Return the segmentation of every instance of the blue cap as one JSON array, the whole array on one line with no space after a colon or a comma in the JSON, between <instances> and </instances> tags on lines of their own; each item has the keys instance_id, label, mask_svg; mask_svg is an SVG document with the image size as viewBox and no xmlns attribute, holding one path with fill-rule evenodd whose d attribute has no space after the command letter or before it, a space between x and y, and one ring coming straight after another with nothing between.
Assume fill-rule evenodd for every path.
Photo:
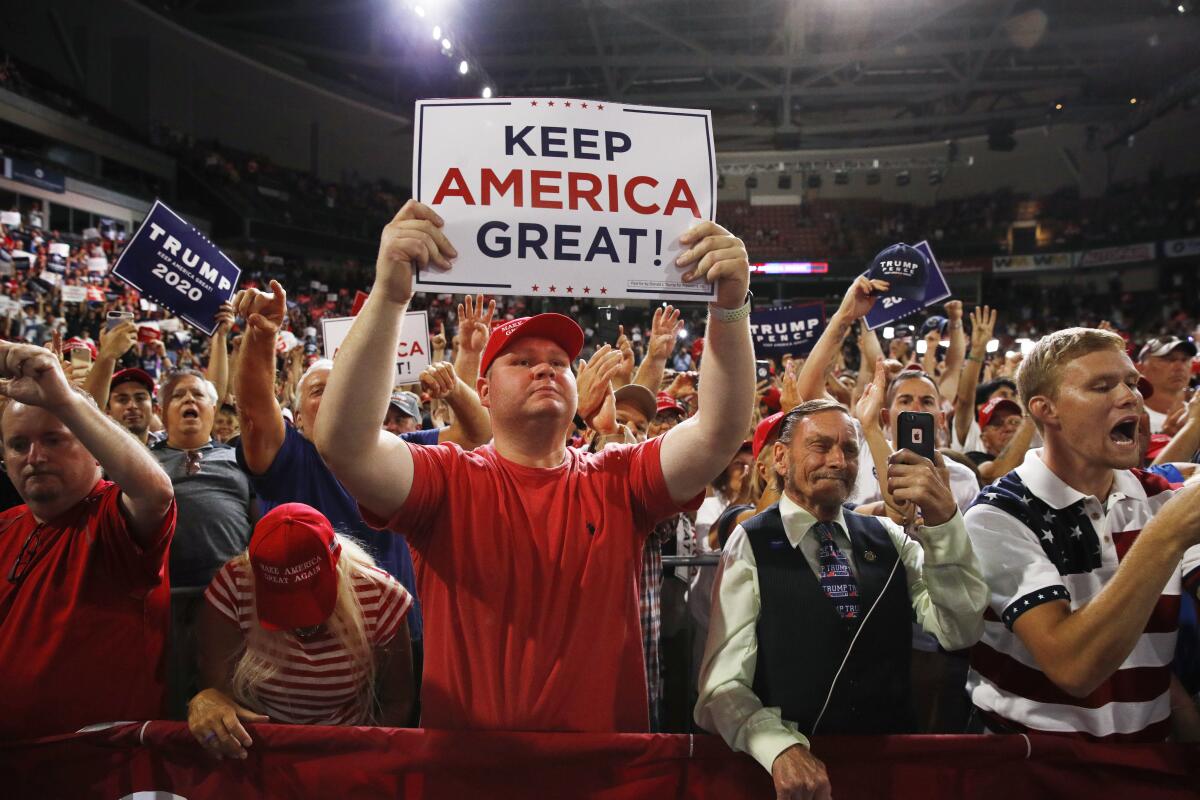
<instances>
[{"instance_id":1,"label":"blue cap","mask_svg":"<svg viewBox=\"0 0 1200 800\"><path fill-rule=\"evenodd\" d=\"M884 249L872 261L867 274L867 278L887 281L890 285L888 295L919 302L924 297L928 274L928 263L926 258L921 252L909 245L898 243Z\"/></svg>"}]
</instances>

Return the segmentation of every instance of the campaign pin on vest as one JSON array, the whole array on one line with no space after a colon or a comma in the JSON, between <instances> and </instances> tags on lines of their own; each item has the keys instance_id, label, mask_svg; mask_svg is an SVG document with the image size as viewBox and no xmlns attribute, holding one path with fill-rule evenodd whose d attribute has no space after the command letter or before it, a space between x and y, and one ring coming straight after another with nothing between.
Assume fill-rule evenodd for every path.
<instances>
[{"instance_id":1,"label":"campaign pin on vest","mask_svg":"<svg viewBox=\"0 0 1200 800\"><path fill-rule=\"evenodd\" d=\"M877 557L875 553L870 550L866 550L863 554L864 559L869 562L874 562Z\"/></svg>"},{"instance_id":2,"label":"campaign pin on vest","mask_svg":"<svg viewBox=\"0 0 1200 800\"><path fill-rule=\"evenodd\" d=\"M924 297L928 271L928 262L924 254L910 245L897 243L883 250L874 257L868 271L868 278L882 280L889 282L888 296L898 297L912 301L919 301Z\"/></svg>"}]
</instances>

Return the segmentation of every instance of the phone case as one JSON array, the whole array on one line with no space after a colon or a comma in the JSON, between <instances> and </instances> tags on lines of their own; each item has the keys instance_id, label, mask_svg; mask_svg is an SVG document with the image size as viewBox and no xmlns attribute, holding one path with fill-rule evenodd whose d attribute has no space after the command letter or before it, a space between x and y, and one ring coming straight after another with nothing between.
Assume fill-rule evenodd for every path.
<instances>
[{"instance_id":1,"label":"phone case","mask_svg":"<svg viewBox=\"0 0 1200 800\"><path fill-rule=\"evenodd\" d=\"M933 462L935 454L936 438L934 428L934 418L932 414L921 412L900 412L897 423L897 448L910 450Z\"/></svg>"}]
</instances>

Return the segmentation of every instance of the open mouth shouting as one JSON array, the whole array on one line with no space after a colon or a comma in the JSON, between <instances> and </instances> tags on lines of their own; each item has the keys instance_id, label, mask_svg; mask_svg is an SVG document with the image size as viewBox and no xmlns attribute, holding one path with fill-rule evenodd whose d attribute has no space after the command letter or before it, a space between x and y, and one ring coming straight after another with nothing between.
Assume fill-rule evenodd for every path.
<instances>
[{"instance_id":1,"label":"open mouth shouting","mask_svg":"<svg viewBox=\"0 0 1200 800\"><path fill-rule=\"evenodd\" d=\"M1111 442L1118 446L1123 448L1127 447L1131 448L1135 446L1137 436L1138 418L1133 416L1122 417L1110 430L1109 437Z\"/></svg>"}]
</instances>

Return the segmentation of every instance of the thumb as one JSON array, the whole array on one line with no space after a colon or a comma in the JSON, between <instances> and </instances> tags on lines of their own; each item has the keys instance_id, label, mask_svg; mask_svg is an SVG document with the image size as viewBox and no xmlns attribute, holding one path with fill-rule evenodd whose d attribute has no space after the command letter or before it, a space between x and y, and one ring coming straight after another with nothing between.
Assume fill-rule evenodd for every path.
<instances>
[{"instance_id":1,"label":"thumb","mask_svg":"<svg viewBox=\"0 0 1200 800\"><path fill-rule=\"evenodd\" d=\"M258 313L253 313L248 321L253 327L265 333L277 333L278 327L264 316Z\"/></svg>"},{"instance_id":2,"label":"thumb","mask_svg":"<svg viewBox=\"0 0 1200 800\"><path fill-rule=\"evenodd\" d=\"M238 705L235 708L235 712L238 718L243 721L264 723L270 721L269 716L255 712Z\"/></svg>"}]
</instances>

